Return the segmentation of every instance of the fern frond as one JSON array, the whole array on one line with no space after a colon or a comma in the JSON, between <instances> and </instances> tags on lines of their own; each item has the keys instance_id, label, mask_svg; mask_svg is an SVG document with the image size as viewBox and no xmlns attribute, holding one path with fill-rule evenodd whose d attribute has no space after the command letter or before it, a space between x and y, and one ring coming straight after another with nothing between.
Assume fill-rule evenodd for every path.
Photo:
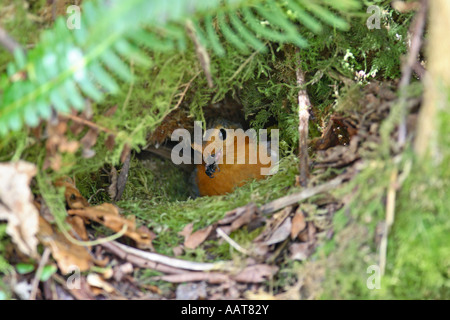
<instances>
[{"instance_id":1,"label":"fern frond","mask_svg":"<svg viewBox=\"0 0 450 320\"><path fill-rule=\"evenodd\" d=\"M328 0L255 0L251 1L237 0L199 0L195 1L179 0L154 1L144 0L99 0L84 3L80 29L69 30L63 18L58 19L51 30L44 31L39 42L26 56L19 51L14 54L14 62L7 67L7 72L0 80L0 135L4 135L11 130L20 130L24 124L35 127L41 119L48 119L52 113L52 108L57 112L69 112L71 108L83 110L86 98L99 102L109 93L117 93L120 87L115 78L128 82L133 78L128 61L132 60L142 66L149 66L151 62L141 46L156 52L187 49L187 38L184 26L188 18L192 21L201 43L219 55L225 55L224 40L245 54L254 49L263 51L267 40L282 43L291 43L304 48L308 42L299 34L298 23L302 23L315 32L320 31L320 24L312 18L305 18L309 11L325 22L340 28L346 27L346 22L325 7L330 7L342 11L355 5L356 0L348 0L335 6ZM289 14L288 9L295 12Z\"/></svg>"}]
</instances>

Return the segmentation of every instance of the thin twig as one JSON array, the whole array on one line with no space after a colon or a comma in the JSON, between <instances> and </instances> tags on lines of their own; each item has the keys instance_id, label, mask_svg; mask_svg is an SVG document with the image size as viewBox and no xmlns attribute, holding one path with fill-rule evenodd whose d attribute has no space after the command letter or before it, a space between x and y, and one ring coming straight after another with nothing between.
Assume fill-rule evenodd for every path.
<instances>
[{"instance_id":1,"label":"thin twig","mask_svg":"<svg viewBox=\"0 0 450 320\"><path fill-rule=\"evenodd\" d=\"M151 280L156 281L160 280L175 283L195 282L206 281L210 283L217 284L227 282L231 280L229 275L221 273L215 272L185 272L181 274L175 274L159 276L152 277Z\"/></svg>"},{"instance_id":2,"label":"thin twig","mask_svg":"<svg viewBox=\"0 0 450 320\"><path fill-rule=\"evenodd\" d=\"M198 271L226 270L228 269L228 264L223 262L207 263L202 263L184 260L173 258L159 254L145 251L134 248L114 241L107 243L101 245L106 249L112 251L116 254L120 253L120 257L125 257L134 256L154 263L157 265L164 265L168 267L187 270Z\"/></svg>"},{"instance_id":3,"label":"thin twig","mask_svg":"<svg viewBox=\"0 0 450 320\"><path fill-rule=\"evenodd\" d=\"M186 27L187 33L193 42L195 47L197 56L203 69L206 76L207 82L209 88L213 88L214 84L212 78L210 67L210 58L206 49L201 43L195 31L194 25L190 19L186 23Z\"/></svg>"},{"instance_id":4,"label":"thin twig","mask_svg":"<svg viewBox=\"0 0 450 320\"><path fill-rule=\"evenodd\" d=\"M227 82L231 82L245 67L247 64L251 62L251 60L262 50L258 50L254 52L239 66L239 67L234 73L227 81Z\"/></svg>"},{"instance_id":5,"label":"thin twig","mask_svg":"<svg viewBox=\"0 0 450 320\"><path fill-rule=\"evenodd\" d=\"M91 292L82 288L71 288L67 285L68 281L63 277L56 273L52 275L52 279L68 292L77 300L95 300L95 298ZM81 282L83 278L79 278L80 283Z\"/></svg>"},{"instance_id":6,"label":"thin twig","mask_svg":"<svg viewBox=\"0 0 450 320\"><path fill-rule=\"evenodd\" d=\"M267 215L280 210L288 206L293 205L301 201L303 201L318 194L330 191L336 188L342 183L347 180L351 178L352 173L348 172L337 177L321 185L305 189L299 192L279 198L263 205L255 210L259 210L262 214ZM248 210L248 204L244 206L240 207L231 211Z\"/></svg>"},{"instance_id":7,"label":"thin twig","mask_svg":"<svg viewBox=\"0 0 450 320\"><path fill-rule=\"evenodd\" d=\"M43 270L43 269L47 262L49 258L51 251L49 247L46 247L43 253L39 263L38 268L35 274L32 284L32 288L29 300L35 300L36 298L37 291L40 280Z\"/></svg>"},{"instance_id":8,"label":"thin twig","mask_svg":"<svg viewBox=\"0 0 450 320\"><path fill-rule=\"evenodd\" d=\"M348 179L348 176L344 174L337 177L321 185L310 188L305 189L300 192L289 195L275 200L260 207L260 209L263 214L267 215L279 210L285 207L307 199L320 193L327 192L334 189L340 185L344 181Z\"/></svg>"},{"instance_id":9,"label":"thin twig","mask_svg":"<svg viewBox=\"0 0 450 320\"><path fill-rule=\"evenodd\" d=\"M404 109L406 105L406 95L407 97L406 89L410 82L413 70L416 69L417 59L422 43L422 39L428 8L428 0L421 0L420 8L414 19L410 29L410 32L412 37L408 55L406 60L402 66L402 76L399 85L399 92L400 96L399 103L401 108ZM402 119L399 125L398 143L401 148L405 143L407 134L405 110L402 110Z\"/></svg>"},{"instance_id":10,"label":"thin twig","mask_svg":"<svg viewBox=\"0 0 450 320\"><path fill-rule=\"evenodd\" d=\"M88 241L81 241L72 237L68 231L64 228L64 225L60 224L55 220L56 221L59 228L64 235L67 239L67 240L76 245L88 247L89 246L93 246L106 243L117 239L123 236L128 230L128 225L126 224L123 225L121 230L116 233L109 236Z\"/></svg>"},{"instance_id":11,"label":"thin twig","mask_svg":"<svg viewBox=\"0 0 450 320\"><path fill-rule=\"evenodd\" d=\"M61 117L66 118L71 120L82 124L94 129L97 129L101 131L105 132L114 136L118 135L117 134L111 130L107 128L101 126L95 123L88 120L84 119L72 114L60 114Z\"/></svg>"},{"instance_id":12,"label":"thin twig","mask_svg":"<svg viewBox=\"0 0 450 320\"><path fill-rule=\"evenodd\" d=\"M311 103L308 95L306 89L303 88L305 84L305 75L301 68L301 62L300 57L298 59L298 65L296 69L297 86L299 87L298 98L298 102L299 108L298 112L299 122L299 155L300 163L299 161L300 184L301 186L306 187L308 182L309 170L308 144L307 143L308 139L309 121L309 110ZM299 49L297 49L297 55L299 56Z\"/></svg>"},{"instance_id":13,"label":"thin twig","mask_svg":"<svg viewBox=\"0 0 450 320\"><path fill-rule=\"evenodd\" d=\"M0 27L0 45L1 45L8 51L12 54L13 54L15 50L24 50L19 43L14 40L4 29Z\"/></svg>"},{"instance_id":14,"label":"thin twig","mask_svg":"<svg viewBox=\"0 0 450 320\"><path fill-rule=\"evenodd\" d=\"M426 70L424 66L423 67L419 61L416 61L413 66L413 70L421 81L424 77L426 73Z\"/></svg>"},{"instance_id":15,"label":"thin twig","mask_svg":"<svg viewBox=\"0 0 450 320\"><path fill-rule=\"evenodd\" d=\"M117 188L117 192L114 198L114 201L120 201L120 200L125 189L126 184L128 177L130 167L131 153L132 152L129 152L124 162L118 178L116 186Z\"/></svg>"},{"instance_id":16,"label":"thin twig","mask_svg":"<svg viewBox=\"0 0 450 320\"><path fill-rule=\"evenodd\" d=\"M185 88L181 94L175 107L173 108L176 109L181 105L181 104L186 94L192 83L195 79L200 73L202 71L200 71L196 73L185 86Z\"/></svg>"},{"instance_id":17,"label":"thin twig","mask_svg":"<svg viewBox=\"0 0 450 320\"><path fill-rule=\"evenodd\" d=\"M246 255L250 255L250 254L247 250L243 248L236 242L227 235L221 228L217 228L216 230L217 234L221 237L234 248L239 252L240 252Z\"/></svg>"},{"instance_id":18,"label":"thin twig","mask_svg":"<svg viewBox=\"0 0 450 320\"><path fill-rule=\"evenodd\" d=\"M133 77L133 79L131 83L126 97L122 106L122 111L125 112L125 110L128 104L132 94L134 87L134 62L131 58L130 63L130 70L131 74Z\"/></svg>"},{"instance_id":19,"label":"thin twig","mask_svg":"<svg viewBox=\"0 0 450 320\"><path fill-rule=\"evenodd\" d=\"M386 263L388 236L389 231L394 221L396 193L397 183L398 170L394 169L391 174L389 187L387 195L386 206L386 219L385 221L384 230L380 244L380 255L379 259L380 263L380 272L383 276L385 272Z\"/></svg>"},{"instance_id":20,"label":"thin twig","mask_svg":"<svg viewBox=\"0 0 450 320\"><path fill-rule=\"evenodd\" d=\"M95 193L90 196L88 200L88 203L91 203L92 200L99 192L106 191L104 188L100 188L98 189L97 189Z\"/></svg>"}]
</instances>

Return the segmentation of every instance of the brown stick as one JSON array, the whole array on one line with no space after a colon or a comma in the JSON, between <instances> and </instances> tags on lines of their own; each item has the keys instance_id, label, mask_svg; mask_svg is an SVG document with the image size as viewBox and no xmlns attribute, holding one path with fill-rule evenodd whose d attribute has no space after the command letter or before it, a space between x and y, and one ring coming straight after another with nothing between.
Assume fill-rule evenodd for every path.
<instances>
[{"instance_id":1,"label":"brown stick","mask_svg":"<svg viewBox=\"0 0 450 320\"><path fill-rule=\"evenodd\" d=\"M213 88L214 86L210 69L210 58L206 49L200 42L194 28L192 21L188 20L186 24L186 28L188 36L190 37L194 44L196 51L197 56L203 69L206 76L207 81L208 85L209 88Z\"/></svg>"},{"instance_id":2,"label":"brown stick","mask_svg":"<svg viewBox=\"0 0 450 320\"><path fill-rule=\"evenodd\" d=\"M105 249L115 254L121 258L130 262L131 263L143 268L148 268L167 273L176 273L185 272L186 270L195 271L229 270L229 263L225 262L205 263L194 262L190 261L173 258L159 254L136 249L117 242L112 241L110 242L101 244Z\"/></svg>"},{"instance_id":3,"label":"brown stick","mask_svg":"<svg viewBox=\"0 0 450 320\"><path fill-rule=\"evenodd\" d=\"M132 152L128 152L128 155L127 155L119 175L117 182L117 192L115 198L114 196L114 201L120 201L120 200L125 189L126 184L128 177L130 167L131 153Z\"/></svg>"},{"instance_id":4,"label":"brown stick","mask_svg":"<svg viewBox=\"0 0 450 320\"><path fill-rule=\"evenodd\" d=\"M410 28L410 32L412 36L409 52L406 62L403 63L402 68L402 76L399 85L400 98L399 102L405 109L406 101L406 93L405 91L410 82L413 70L413 69L417 70L416 63L417 65L417 57L422 44L422 39L428 8L428 0L421 0L420 4L420 8L414 19ZM405 110L402 110L402 119L399 126L398 142L400 146L403 146L406 140L407 133L406 130L406 119Z\"/></svg>"},{"instance_id":5,"label":"brown stick","mask_svg":"<svg viewBox=\"0 0 450 320\"><path fill-rule=\"evenodd\" d=\"M35 300L41 275L42 275L43 269L49 258L51 251L48 247L46 247L40 260L37 271L36 270L35 276L32 283L32 288L29 300Z\"/></svg>"},{"instance_id":6,"label":"brown stick","mask_svg":"<svg viewBox=\"0 0 450 320\"><path fill-rule=\"evenodd\" d=\"M105 132L114 136L118 136L116 135L118 134L109 129L96 124L96 123L90 121L79 117L75 115L71 114L60 114L61 117L80 123L89 127L90 128L97 129L101 131Z\"/></svg>"},{"instance_id":7,"label":"brown stick","mask_svg":"<svg viewBox=\"0 0 450 320\"><path fill-rule=\"evenodd\" d=\"M18 49L23 50L23 49L20 44L15 41L4 29L0 27L0 44L13 55L14 51Z\"/></svg>"},{"instance_id":8,"label":"brown stick","mask_svg":"<svg viewBox=\"0 0 450 320\"><path fill-rule=\"evenodd\" d=\"M305 85L305 75L301 68L301 61L299 57L298 62L298 66L296 72L297 84L299 88L298 97L299 111L298 109L299 123L299 161L300 185L306 188L308 181L309 169L308 148L307 139L308 141L309 109L310 105L310 100L306 90L301 88ZM297 54L299 54L299 50L297 48Z\"/></svg>"},{"instance_id":9,"label":"brown stick","mask_svg":"<svg viewBox=\"0 0 450 320\"><path fill-rule=\"evenodd\" d=\"M185 88L181 94L175 107L173 108L176 109L181 105L181 104L186 94L192 83L195 79L200 73L202 71L198 71L194 76L185 86Z\"/></svg>"},{"instance_id":10,"label":"brown stick","mask_svg":"<svg viewBox=\"0 0 450 320\"><path fill-rule=\"evenodd\" d=\"M337 177L332 180L321 185L303 190L300 192L289 195L275 200L264 205L260 207L261 212L266 215L272 213L290 205L296 204L297 202L302 201L318 194L332 190L339 186L343 181L349 178L346 174Z\"/></svg>"},{"instance_id":11,"label":"brown stick","mask_svg":"<svg viewBox=\"0 0 450 320\"><path fill-rule=\"evenodd\" d=\"M395 211L396 192L396 188L398 173L396 168L391 172L390 183L387 194L386 203L386 217L384 226L384 230L380 244L379 259L380 270L381 275L384 275L386 266L386 262L388 239L388 235L394 221Z\"/></svg>"}]
</instances>

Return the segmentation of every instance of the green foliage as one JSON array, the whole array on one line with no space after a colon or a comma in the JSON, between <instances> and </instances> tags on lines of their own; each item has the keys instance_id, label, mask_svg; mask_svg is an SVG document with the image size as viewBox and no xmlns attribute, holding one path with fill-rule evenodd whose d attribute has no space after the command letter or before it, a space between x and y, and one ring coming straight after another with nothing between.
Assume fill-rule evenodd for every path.
<instances>
[{"instance_id":1,"label":"green foliage","mask_svg":"<svg viewBox=\"0 0 450 320\"><path fill-rule=\"evenodd\" d=\"M450 203L447 190L450 190L450 149L448 129L450 124L450 118L446 110L441 110L436 117L440 135L436 146L440 157L436 159L428 159L420 163L414 163L410 176L405 182L399 194L398 204L396 208L397 215L396 220L392 233L388 258L388 271L385 281L385 293L387 297L398 299L450 299L450 240L448 210Z\"/></svg>"},{"instance_id":2,"label":"green foliage","mask_svg":"<svg viewBox=\"0 0 450 320\"><path fill-rule=\"evenodd\" d=\"M367 271L368 267L379 263L379 248L374 247L374 243L377 227L384 220L385 196L392 167L374 167L372 162L349 187L357 186L358 190L352 205L336 213L334 220L336 238L330 242L332 249L327 251L325 246L317 254L319 266L326 269L326 280L320 285L323 289L321 297L325 299L444 299L450 298L449 249L449 222L447 209L450 204L444 192L449 189L448 159L435 166L423 165L414 163L397 197L395 212L395 223L389 237L386 273L381 279L381 289L368 290L366 282L371 273ZM407 153L405 159L411 160L411 154ZM440 174L447 171L445 177ZM370 185L370 191L365 185Z\"/></svg>"},{"instance_id":3,"label":"green foliage","mask_svg":"<svg viewBox=\"0 0 450 320\"><path fill-rule=\"evenodd\" d=\"M53 274L57 272L58 268L57 269L56 265L47 265L43 267L42 273L40 279L40 281L44 282L48 280Z\"/></svg>"},{"instance_id":4,"label":"green foliage","mask_svg":"<svg viewBox=\"0 0 450 320\"><path fill-rule=\"evenodd\" d=\"M353 194L349 204L335 214L333 223L336 237L320 249L317 255L317 261L311 263L317 268L326 268L326 280L319 285L323 288L320 296L326 299L448 299L450 295L450 245L448 210L450 202L446 194L450 186L450 150L448 142L448 128L450 121L448 114L442 110L438 116L437 126L441 133L437 147L440 158L418 162L409 148L394 159L386 157L383 146L379 146L377 152L365 153L366 163L356 178L343 189L337 190L337 197ZM392 229L389 233L385 275L381 279L381 289L367 289L366 282L371 273L367 271L369 266L379 264L379 248L374 240L380 236L380 225L385 221L386 199L391 174L395 169L399 174L399 179L402 183L396 196L395 221ZM394 118L384 122L398 122L397 116L390 116ZM393 130L394 124L386 126ZM382 143L389 146L389 140Z\"/></svg>"},{"instance_id":5,"label":"green foliage","mask_svg":"<svg viewBox=\"0 0 450 320\"><path fill-rule=\"evenodd\" d=\"M0 300L5 300L10 298L11 294L12 288L8 288L7 284L5 283L5 279L10 276L14 273L14 269L7 260L6 255L6 246L11 243L11 239L7 235L6 231L7 225L4 223L0 225Z\"/></svg>"},{"instance_id":6,"label":"green foliage","mask_svg":"<svg viewBox=\"0 0 450 320\"><path fill-rule=\"evenodd\" d=\"M16 267L16 271L20 274L26 274L31 272L34 271L34 265L29 263L19 263L14 267Z\"/></svg>"},{"instance_id":7,"label":"green foliage","mask_svg":"<svg viewBox=\"0 0 450 320\"><path fill-rule=\"evenodd\" d=\"M6 229L7 225L5 224L0 224L0 273L4 274L8 274L14 271L13 267L12 267L4 257L5 257L6 249L6 245L10 243L10 239L8 238L7 237Z\"/></svg>"},{"instance_id":8,"label":"green foliage","mask_svg":"<svg viewBox=\"0 0 450 320\"><path fill-rule=\"evenodd\" d=\"M152 1L135 0L131 1L102 1L88 2L84 4L80 29L69 30L63 18L57 19L52 29L43 32L39 43L27 54L20 50L14 52L15 62L8 65L7 72L0 80L0 86L3 91L0 103L0 134L4 135L10 130L20 130L24 124L35 127L41 119L49 119L53 109L58 112L69 112L72 107L78 110L84 110L85 98L98 102L104 98L105 93L118 93L119 86L115 78L130 82L133 77L129 68L122 58L144 65L149 65L150 61L139 46L144 46L156 52L186 48L185 33L182 27L189 15L198 14L198 18L194 17L194 26L202 43L220 55L224 53L212 16L205 14L206 9L217 14L217 21L222 34L227 41L243 52L250 52L244 40L248 40L249 46L259 50L264 49L259 38L282 43L288 42L305 48L306 42L299 33L294 21L309 11L316 15L322 20L339 28L347 27L346 22L324 7L330 2L319 3L289 0L287 6L297 8L299 17L294 14L288 16L284 4L273 1L197 1L192 3L180 0L166 1ZM339 6L340 10L357 8L355 0ZM309 19L308 25L318 31L318 24ZM207 37L199 36L204 33L200 25L203 21L205 26ZM151 30L143 29L144 24Z\"/></svg>"}]
</instances>

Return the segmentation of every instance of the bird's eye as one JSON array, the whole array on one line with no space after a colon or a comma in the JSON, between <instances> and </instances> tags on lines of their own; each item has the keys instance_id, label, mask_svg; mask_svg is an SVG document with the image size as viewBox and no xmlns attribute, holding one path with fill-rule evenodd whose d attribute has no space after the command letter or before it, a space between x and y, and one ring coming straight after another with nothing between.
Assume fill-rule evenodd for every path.
<instances>
[{"instance_id":1,"label":"bird's eye","mask_svg":"<svg viewBox=\"0 0 450 320\"><path fill-rule=\"evenodd\" d=\"M222 128L221 130L220 128L219 136L222 140L226 140L227 135L226 130Z\"/></svg>"}]
</instances>

